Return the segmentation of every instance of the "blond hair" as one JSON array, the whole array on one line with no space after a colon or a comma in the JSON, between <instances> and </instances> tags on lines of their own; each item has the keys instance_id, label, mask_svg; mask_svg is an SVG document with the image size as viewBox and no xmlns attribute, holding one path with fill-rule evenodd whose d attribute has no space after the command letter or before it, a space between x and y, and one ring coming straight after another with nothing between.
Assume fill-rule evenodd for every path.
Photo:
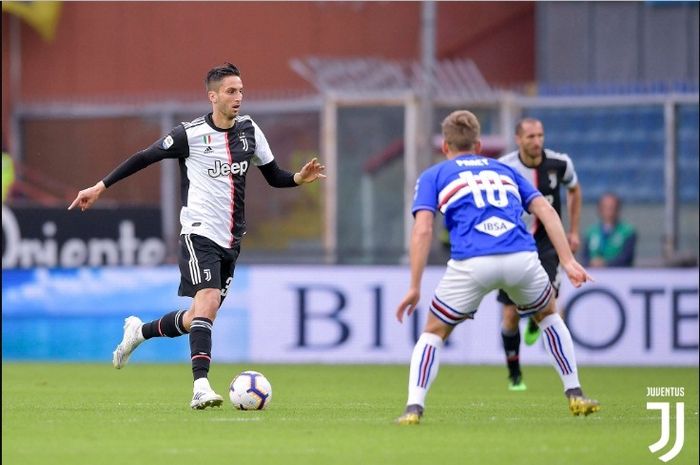
<instances>
[{"instance_id":1,"label":"blond hair","mask_svg":"<svg viewBox=\"0 0 700 465\"><path fill-rule=\"evenodd\" d=\"M470 151L475 149L480 137L480 124L476 116L472 113L466 110L459 110L451 113L442 121L442 134L445 141L452 150L463 151Z\"/></svg>"}]
</instances>

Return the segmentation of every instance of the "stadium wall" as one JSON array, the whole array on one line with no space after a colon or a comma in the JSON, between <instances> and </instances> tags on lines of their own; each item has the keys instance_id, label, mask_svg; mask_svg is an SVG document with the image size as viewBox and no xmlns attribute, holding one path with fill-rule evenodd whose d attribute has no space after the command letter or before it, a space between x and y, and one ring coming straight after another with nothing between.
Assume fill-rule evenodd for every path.
<instances>
[{"instance_id":1,"label":"stadium wall","mask_svg":"<svg viewBox=\"0 0 700 465\"><path fill-rule=\"evenodd\" d=\"M699 76L698 53L699 42L698 13L698 2L668 2L662 1L626 2L610 2L538 2L536 8L536 56L537 80L543 83L628 82L649 81L688 80L697 83Z\"/></svg>"},{"instance_id":2,"label":"stadium wall","mask_svg":"<svg viewBox=\"0 0 700 465\"><path fill-rule=\"evenodd\" d=\"M285 98L317 92L288 66L291 58L312 56L341 58L367 56L396 60L416 60L419 56L420 2L238 2L234 5L220 2L63 2L54 40L45 42L31 27L17 21L19 40L11 35L13 16L2 13L2 78L3 144L13 151L21 143L21 161L34 171L44 172L49 163L53 180L73 190L95 182L128 156L154 142L163 132L160 121L152 116L109 119L67 117L56 122L43 117L19 123L18 141L12 141L11 118L18 107L35 104L44 110L53 103L98 103L103 106L115 103L174 102L201 101L204 112L209 111L203 85L204 73L213 65L229 59L241 67L245 83L247 100ZM521 82L534 80L534 2L477 3L443 2L438 7L437 59L472 57L490 82ZM116 185L103 198L123 203L157 205L160 197L159 183L153 182L153 175L138 173L127 187ZM281 137L286 139L313 138L318 129L298 122ZM274 130L253 114L265 130L277 157L285 155L286 145L275 138ZM235 30L212 28L212 12L231 21ZM199 113L179 115L172 125L198 117ZM318 151L317 137L312 146L297 144L294 149ZM19 58L10 52L19 50ZM467 20L474 24L464 27Z\"/></svg>"},{"instance_id":3,"label":"stadium wall","mask_svg":"<svg viewBox=\"0 0 700 465\"><path fill-rule=\"evenodd\" d=\"M46 43L29 27L23 27L22 37L24 82L22 100L36 98L33 91L40 84L44 99L100 97L107 91L128 95L184 93L199 93L200 88L192 89L191 81L203 82L202 72L213 64L229 59L240 65L247 79L246 88L250 91L277 91L285 89L307 89L308 84L288 67L289 58L309 55L347 57L372 55L392 59L417 59L420 55L420 2L239 2L232 4L216 2L136 3L64 2L54 42ZM473 57L489 81L524 82L534 78L534 2L445 2L438 5L437 58ZM212 12L220 20L230 19L231 28L212 28ZM55 72L48 83L41 73L29 73L34 69L50 69Z\"/></svg>"},{"instance_id":4,"label":"stadium wall","mask_svg":"<svg viewBox=\"0 0 700 465\"><path fill-rule=\"evenodd\" d=\"M321 266L238 266L236 270L233 285L216 321L213 343L213 358L222 362L319 363L406 363L426 315L426 303L445 268L429 267L425 273L418 315L399 325L393 313L405 290L410 275L405 267ZM189 306L189 299L176 296L179 274L176 266L146 268L110 267L99 268L2 270L2 360L108 361L116 343L121 339L123 318L134 313L145 320L157 318L164 313ZM577 349L577 360L582 364L611 365L698 366L698 268L641 270L623 269L594 270L595 282L575 290L565 282L560 297ZM474 320L458 326L442 356L447 364L501 364L500 310L493 293L485 298ZM137 362L188 362L189 356L188 338L172 340L161 338L142 345L132 359ZM522 348L521 358L525 364L546 364L548 359L542 344Z\"/></svg>"}]
</instances>

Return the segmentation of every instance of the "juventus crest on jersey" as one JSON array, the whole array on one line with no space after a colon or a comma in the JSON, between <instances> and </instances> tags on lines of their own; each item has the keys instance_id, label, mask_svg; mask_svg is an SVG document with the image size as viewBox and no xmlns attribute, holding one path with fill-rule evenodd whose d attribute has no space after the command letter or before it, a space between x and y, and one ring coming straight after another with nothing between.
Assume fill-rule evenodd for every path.
<instances>
[{"instance_id":1,"label":"juventus crest on jersey","mask_svg":"<svg viewBox=\"0 0 700 465\"><path fill-rule=\"evenodd\" d=\"M206 115L189 122L181 123L160 141L160 149L169 152L168 157L180 159L182 208L180 215L181 234L197 234L207 237L223 247L230 248L238 242L245 233L245 185L247 172L251 165L260 166L271 162L274 158L264 134L250 116L237 116L233 127L227 130L215 127L210 115Z\"/></svg>"},{"instance_id":2,"label":"juventus crest on jersey","mask_svg":"<svg viewBox=\"0 0 700 465\"><path fill-rule=\"evenodd\" d=\"M535 168L528 167L522 161L517 150L499 157L498 161L514 168L539 190L561 217L561 185L570 190L577 185L578 181L572 160L567 154L560 153L544 148L541 163ZM524 219L530 232L534 235L539 246L544 242L551 245L545 230L534 216L526 213Z\"/></svg>"}]
</instances>

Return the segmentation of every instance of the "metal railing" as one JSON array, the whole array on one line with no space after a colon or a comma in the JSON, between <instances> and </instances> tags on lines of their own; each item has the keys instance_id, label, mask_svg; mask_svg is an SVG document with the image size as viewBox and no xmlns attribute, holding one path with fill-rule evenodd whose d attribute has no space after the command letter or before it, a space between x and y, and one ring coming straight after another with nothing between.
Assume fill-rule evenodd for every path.
<instances>
[{"instance_id":1,"label":"metal railing","mask_svg":"<svg viewBox=\"0 0 700 465\"><path fill-rule=\"evenodd\" d=\"M424 147L421 112L424 108L422 101L420 75L414 63L389 63L369 59L344 62L308 59L293 61L292 67L316 85L320 94L293 99L246 101L245 112L252 114L288 114L296 112L318 113L320 123L318 149L326 166L328 177L323 184L323 247L326 262L335 263L344 261L339 255L338 224L342 198L338 188L340 152L338 145L339 133L338 112L346 108L400 107L403 112L402 182L403 204L395 207L403 210L403 234L393 250L407 249L412 219L410 212L415 179L431 160L418 150ZM698 93L636 94L593 96L530 96L490 88L468 61L441 63L435 71L436 88L431 107L436 114L443 110L462 108L487 112L493 120L491 135L499 137L508 150L515 147L513 129L517 120L528 111L551 108L605 108L657 106L663 109L664 158L663 187L663 243L661 255L670 263L678 252L679 218L677 164L677 109L679 105L699 105ZM13 155L22 161L22 126L26 121L135 117L157 119L162 133L166 133L177 123L176 116L183 114L201 114L209 111L209 104L172 101L156 104L76 104L64 103L18 106L13 110L11 127L15 150ZM168 243L176 243L178 208L176 190L177 164L170 159L162 163L160 188L163 228ZM356 74L365 77L358 81L353 78ZM371 196L365 196L365 202L372 202ZM343 74L351 68L353 73ZM364 208L362 204L352 208Z\"/></svg>"}]
</instances>

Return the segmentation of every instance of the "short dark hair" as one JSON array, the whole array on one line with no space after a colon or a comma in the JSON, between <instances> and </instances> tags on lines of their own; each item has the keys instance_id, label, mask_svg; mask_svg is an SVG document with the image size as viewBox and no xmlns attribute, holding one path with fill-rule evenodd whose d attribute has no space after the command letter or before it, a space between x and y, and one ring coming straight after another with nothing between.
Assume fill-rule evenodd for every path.
<instances>
[{"instance_id":1,"label":"short dark hair","mask_svg":"<svg viewBox=\"0 0 700 465\"><path fill-rule=\"evenodd\" d=\"M598 199L598 205L600 205L601 201L606 197L612 198L616 203L616 208L618 211L621 210L622 206L622 200L620 196L616 193L612 191L606 191L602 193L602 194Z\"/></svg>"},{"instance_id":2,"label":"short dark hair","mask_svg":"<svg viewBox=\"0 0 700 465\"><path fill-rule=\"evenodd\" d=\"M214 84L219 82L228 76L241 76L239 69L233 64L227 61L224 65L215 67L209 70L206 77L205 83L207 91L214 90Z\"/></svg>"},{"instance_id":3,"label":"short dark hair","mask_svg":"<svg viewBox=\"0 0 700 465\"><path fill-rule=\"evenodd\" d=\"M542 126L542 122L539 119L531 117L526 117L522 119L516 124L515 130L515 134L519 136L523 131L523 125L526 123L534 124L538 123Z\"/></svg>"}]
</instances>

